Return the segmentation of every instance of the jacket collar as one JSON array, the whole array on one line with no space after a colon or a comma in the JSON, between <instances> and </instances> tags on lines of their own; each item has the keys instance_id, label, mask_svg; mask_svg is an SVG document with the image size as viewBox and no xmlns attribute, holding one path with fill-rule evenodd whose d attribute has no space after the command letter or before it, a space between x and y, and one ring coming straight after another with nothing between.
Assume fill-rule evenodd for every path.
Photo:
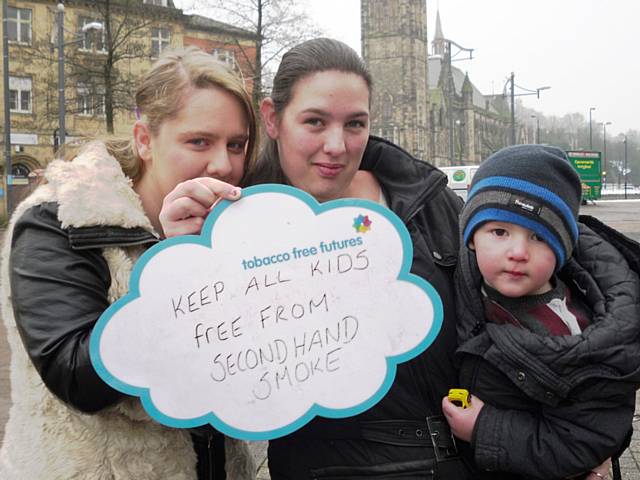
<instances>
[{"instance_id":1,"label":"jacket collar","mask_svg":"<svg viewBox=\"0 0 640 480\"><path fill-rule=\"evenodd\" d=\"M447 181L445 174L430 164L416 159L406 151L394 144L384 139L374 136L370 136L363 158L360 169L373 172L384 190L390 190L395 193L390 200L389 207L405 222L409 221L425 204L428 200L445 188Z\"/></svg>"},{"instance_id":2,"label":"jacket collar","mask_svg":"<svg viewBox=\"0 0 640 480\"><path fill-rule=\"evenodd\" d=\"M126 228L140 228L153 233L153 227L144 213L140 199L134 190L131 179L125 176L118 162L110 155L102 142L92 142L83 148L82 152L71 161L55 160L49 164L45 172L48 188L53 189L53 195L59 205L58 216L63 228L72 227L76 228L106 226L116 226Z\"/></svg>"}]
</instances>

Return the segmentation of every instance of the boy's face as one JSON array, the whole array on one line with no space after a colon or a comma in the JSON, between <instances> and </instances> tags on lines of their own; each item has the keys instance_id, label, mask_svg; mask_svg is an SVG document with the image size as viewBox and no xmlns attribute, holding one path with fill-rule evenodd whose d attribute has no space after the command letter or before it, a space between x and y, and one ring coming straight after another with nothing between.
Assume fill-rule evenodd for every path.
<instances>
[{"instance_id":1,"label":"boy's face","mask_svg":"<svg viewBox=\"0 0 640 480\"><path fill-rule=\"evenodd\" d=\"M514 298L528 295L541 294L551 290L550 280L555 269L556 259L552 249L532 231L511 223L493 221L486 223L476 230L470 243L470 249L475 250L479 268L486 283L505 296Z\"/></svg>"}]
</instances>

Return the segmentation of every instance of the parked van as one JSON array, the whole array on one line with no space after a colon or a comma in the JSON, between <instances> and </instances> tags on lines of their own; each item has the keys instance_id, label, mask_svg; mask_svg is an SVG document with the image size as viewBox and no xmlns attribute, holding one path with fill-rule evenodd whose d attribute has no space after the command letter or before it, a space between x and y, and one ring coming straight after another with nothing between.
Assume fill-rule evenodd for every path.
<instances>
[{"instance_id":1,"label":"parked van","mask_svg":"<svg viewBox=\"0 0 640 480\"><path fill-rule=\"evenodd\" d=\"M461 166L439 167L448 177L448 186L466 202L468 192L472 179L476 172L479 166L477 165L472 165L468 166Z\"/></svg>"}]
</instances>

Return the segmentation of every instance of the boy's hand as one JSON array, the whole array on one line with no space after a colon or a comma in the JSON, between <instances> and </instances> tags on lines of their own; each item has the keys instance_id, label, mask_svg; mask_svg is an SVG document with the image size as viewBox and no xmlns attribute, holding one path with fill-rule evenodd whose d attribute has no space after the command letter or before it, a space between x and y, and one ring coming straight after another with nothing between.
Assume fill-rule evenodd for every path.
<instances>
[{"instance_id":1,"label":"boy's hand","mask_svg":"<svg viewBox=\"0 0 640 480\"><path fill-rule=\"evenodd\" d=\"M475 423L480 412L485 403L474 395L471 399L469 407L465 408L458 407L454 404L445 396L442 401L442 410L450 426L452 433L458 438L465 441L470 442Z\"/></svg>"}]
</instances>

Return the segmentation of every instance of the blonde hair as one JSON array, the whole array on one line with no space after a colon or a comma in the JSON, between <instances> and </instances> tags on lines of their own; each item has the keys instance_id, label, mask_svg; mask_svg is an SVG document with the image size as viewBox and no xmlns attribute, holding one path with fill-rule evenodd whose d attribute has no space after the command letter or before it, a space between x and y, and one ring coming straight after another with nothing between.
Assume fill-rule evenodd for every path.
<instances>
[{"instance_id":1,"label":"blonde hair","mask_svg":"<svg viewBox=\"0 0 640 480\"><path fill-rule=\"evenodd\" d=\"M162 123L177 116L183 105L185 92L190 88L205 88L216 87L228 92L237 98L244 109L249 127L249 133L245 161L245 173L254 166L256 154L256 140L257 134L256 117L252 102L241 78L226 65L200 49L193 47L168 51L157 60L142 78L135 96L137 113L145 118L151 132L157 134ZM125 174L135 182L140 178L143 172L142 162L137 152L133 138L112 137L104 139L107 149L119 162Z\"/></svg>"}]
</instances>

